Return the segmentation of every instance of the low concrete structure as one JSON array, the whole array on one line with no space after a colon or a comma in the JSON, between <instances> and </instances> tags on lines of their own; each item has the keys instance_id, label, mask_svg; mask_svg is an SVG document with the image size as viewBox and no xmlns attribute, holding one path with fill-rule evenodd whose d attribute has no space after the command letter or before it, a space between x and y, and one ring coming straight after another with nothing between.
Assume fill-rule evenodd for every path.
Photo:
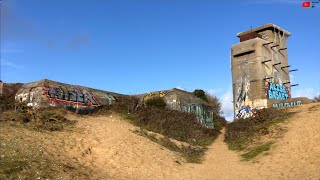
<instances>
[{"instance_id":1,"label":"low concrete structure","mask_svg":"<svg viewBox=\"0 0 320 180\"><path fill-rule=\"evenodd\" d=\"M26 102L28 106L36 108L54 106L59 106L85 113L90 111L99 106L105 105L108 106L117 103L117 99L121 96L128 96L115 93L76 85L72 85L45 79L39 81L23 84L16 94L15 96L15 100L21 102ZM163 97L166 103L168 108L179 111L185 112L194 113L200 123L209 128L213 128L213 114L215 110L210 104L196 97L191 93L177 89L153 92L140 95L133 95L141 100L141 103L148 99L156 97Z\"/></svg>"},{"instance_id":2,"label":"low concrete structure","mask_svg":"<svg viewBox=\"0 0 320 180\"><path fill-rule=\"evenodd\" d=\"M18 91L15 97L16 101L26 102L28 106L31 106L35 108L53 106L62 106L68 108L76 109L77 111L82 110L86 110L103 105L110 105L115 103L115 97L120 95L120 94L104 91L86 87L61 83L45 79L38 81L24 84Z\"/></svg>"},{"instance_id":3,"label":"low concrete structure","mask_svg":"<svg viewBox=\"0 0 320 180\"><path fill-rule=\"evenodd\" d=\"M214 113L220 113L215 109L208 103L196 97L196 96L189 92L174 88L173 89L153 92L148 93L141 95L139 95L143 100L144 103L146 100L158 97L162 97L165 101L167 105L167 108L183 112L186 112L195 114L199 122L208 128L212 128L214 127L213 118Z\"/></svg>"}]
</instances>

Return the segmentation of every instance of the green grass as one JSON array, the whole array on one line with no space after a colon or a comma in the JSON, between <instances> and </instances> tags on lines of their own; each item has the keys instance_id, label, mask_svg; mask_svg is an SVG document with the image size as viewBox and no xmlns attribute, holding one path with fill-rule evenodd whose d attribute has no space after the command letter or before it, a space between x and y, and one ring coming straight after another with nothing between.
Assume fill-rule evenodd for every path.
<instances>
[{"instance_id":1,"label":"green grass","mask_svg":"<svg viewBox=\"0 0 320 180\"><path fill-rule=\"evenodd\" d=\"M273 143L273 142L269 141L271 142L267 142L263 144L256 146L250 149L248 152L241 155L242 156L244 160L248 161L254 158L260 154L266 151L270 150Z\"/></svg>"}]
</instances>

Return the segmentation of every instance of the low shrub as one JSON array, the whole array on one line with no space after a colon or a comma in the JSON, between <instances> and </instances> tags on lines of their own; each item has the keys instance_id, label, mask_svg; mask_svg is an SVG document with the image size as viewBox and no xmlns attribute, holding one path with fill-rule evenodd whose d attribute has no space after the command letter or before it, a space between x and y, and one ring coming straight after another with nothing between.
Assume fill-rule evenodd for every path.
<instances>
[{"instance_id":1,"label":"low shrub","mask_svg":"<svg viewBox=\"0 0 320 180\"><path fill-rule=\"evenodd\" d=\"M214 129L206 128L199 123L196 118L194 114L182 112L177 111L163 108L156 107L150 106L152 107L145 107L139 108L135 111L128 115L132 123L136 125L144 128L150 131L162 134L166 136L177 140L182 141L195 145L203 145L203 146L211 144L214 140L219 134L222 127L218 126Z\"/></svg>"},{"instance_id":2,"label":"low shrub","mask_svg":"<svg viewBox=\"0 0 320 180\"><path fill-rule=\"evenodd\" d=\"M0 121L14 121L19 122L25 125L28 125L37 130L58 131L59 131L63 130L65 126L71 125L74 124L74 121L71 121L64 117L67 113L67 111L63 109L51 107L52 108L43 108L35 110L27 109L9 110L2 113L1 112L1 116Z\"/></svg>"},{"instance_id":3,"label":"low shrub","mask_svg":"<svg viewBox=\"0 0 320 180\"><path fill-rule=\"evenodd\" d=\"M225 140L228 144L230 149L235 150L242 150L246 148L252 141L254 136L258 136L265 135L269 133L269 127L272 125L283 121L293 114L289 112L285 109L265 108L267 109L262 109L257 111L254 117L243 119L238 119L231 123L227 125L226 131Z\"/></svg>"},{"instance_id":4,"label":"low shrub","mask_svg":"<svg viewBox=\"0 0 320 180\"><path fill-rule=\"evenodd\" d=\"M203 101L209 102L206 95L205 91L204 91L200 89L195 89L197 90L194 90L193 94L200 99L205 100Z\"/></svg>"},{"instance_id":5,"label":"low shrub","mask_svg":"<svg viewBox=\"0 0 320 180\"><path fill-rule=\"evenodd\" d=\"M146 106L150 106L162 108L166 107L166 103L162 97L155 97L157 98L153 98L146 100Z\"/></svg>"}]
</instances>

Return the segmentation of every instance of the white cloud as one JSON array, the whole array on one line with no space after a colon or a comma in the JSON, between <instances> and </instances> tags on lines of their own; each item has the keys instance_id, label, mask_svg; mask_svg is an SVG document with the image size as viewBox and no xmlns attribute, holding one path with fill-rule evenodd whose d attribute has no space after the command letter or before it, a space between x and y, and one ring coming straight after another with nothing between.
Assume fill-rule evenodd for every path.
<instances>
[{"instance_id":1,"label":"white cloud","mask_svg":"<svg viewBox=\"0 0 320 180\"><path fill-rule=\"evenodd\" d=\"M225 115L226 120L231 121L233 121L234 114L233 103L232 104L233 98L232 89L230 88L221 96L220 100L222 104L222 109L224 117Z\"/></svg>"},{"instance_id":2,"label":"white cloud","mask_svg":"<svg viewBox=\"0 0 320 180\"><path fill-rule=\"evenodd\" d=\"M312 99L318 94L319 94L319 92L315 92L317 91L313 88L304 88L296 89L296 90L292 88L292 98L299 97L306 97Z\"/></svg>"},{"instance_id":3,"label":"white cloud","mask_svg":"<svg viewBox=\"0 0 320 180\"><path fill-rule=\"evenodd\" d=\"M9 61L6 59L1 59L0 63L1 67L8 67L16 69L20 69L23 67L19 65L18 65L11 61Z\"/></svg>"},{"instance_id":4,"label":"white cloud","mask_svg":"<svg viewBox=\"0 0 320 180\"><path fill-rule=\"evenodd\" d=\"M177 86L176 89L178 89L182 90L187 91L187 89L180 86Z\"/></svg>"}]
</instances>

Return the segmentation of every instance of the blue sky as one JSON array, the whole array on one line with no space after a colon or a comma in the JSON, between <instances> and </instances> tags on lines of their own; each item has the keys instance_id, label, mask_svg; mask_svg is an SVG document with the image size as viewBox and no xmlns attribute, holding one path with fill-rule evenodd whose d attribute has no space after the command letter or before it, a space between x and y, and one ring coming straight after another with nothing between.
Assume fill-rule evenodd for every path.
<instances>
[{"instance_id":1,"label":"blue sky","mask_svg":"<svg viewBox=\"0 0 320 180\"><path fill-rule=\"evenodd\" d=\"M300 84L292 89L292 95L312 97L319 93L320 87L320 6L306 9L302 8L300 0L249 0L235 1L191 0L27 0L2 0L1 5L1 80L5 82L30 82L46 78L67 83L87 86L125 94L136 94L178 87L192 91L197 88L203 89L218 96L223 104L223 110L229 120L232 116L232 98L230 62L230 49L233 44L238 43L237 33L271 22L291 32L291 36L287 42L289 61L291 67L300 69L292 74L291 82Z\"/></svg>"}]
</instances>

